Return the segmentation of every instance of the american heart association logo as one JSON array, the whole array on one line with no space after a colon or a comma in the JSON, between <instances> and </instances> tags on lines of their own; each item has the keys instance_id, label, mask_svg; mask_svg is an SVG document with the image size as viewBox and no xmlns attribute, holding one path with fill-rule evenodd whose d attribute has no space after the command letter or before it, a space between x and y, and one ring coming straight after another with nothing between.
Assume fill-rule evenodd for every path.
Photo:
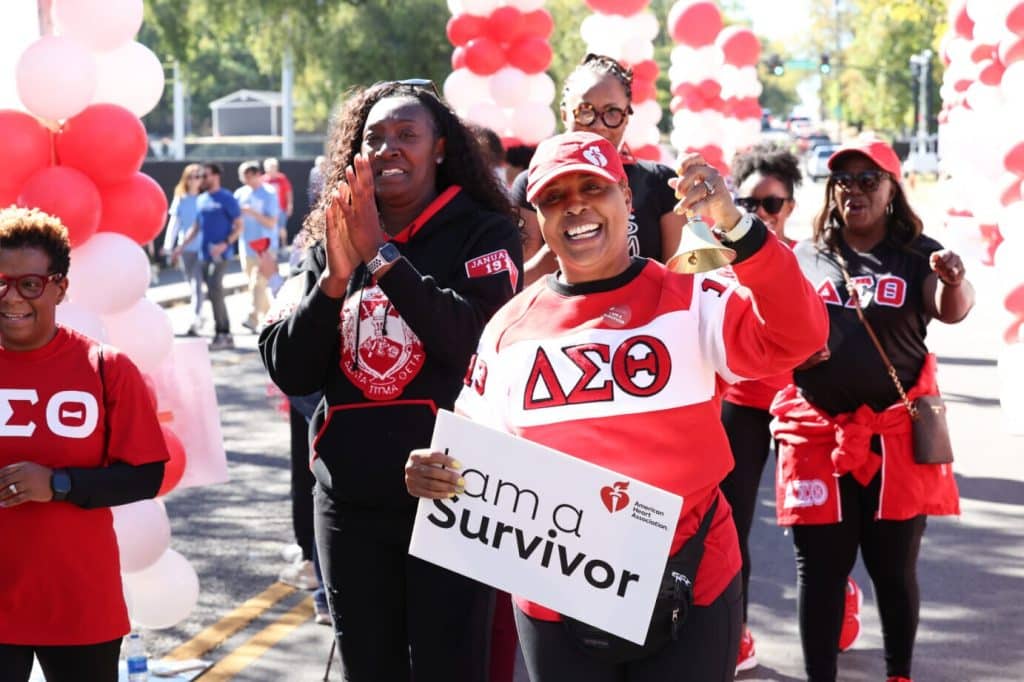
<instances>
[{"instance_id":1,"label":"american heart association logo","mask_svg":"<svg viewBox=\"0 0 1024 682\"><path fill-rule=\"evenodd\" d=\"M601 489L600 493L602 501L610 513L614 513L627 507L630 499L626 491L629 485L629 481L615 482L612 486L606 486Z\"/></svg>"}]
</instances>

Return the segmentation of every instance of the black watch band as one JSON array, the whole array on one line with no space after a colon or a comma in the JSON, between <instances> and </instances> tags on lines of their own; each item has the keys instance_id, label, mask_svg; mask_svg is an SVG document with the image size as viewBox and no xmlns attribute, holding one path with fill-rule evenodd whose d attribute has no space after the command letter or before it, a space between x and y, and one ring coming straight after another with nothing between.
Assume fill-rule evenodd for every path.
<instances>
[{"instance_id":1,"label":"black watch band","mask_svg":"<svg viewBox=\"0 0 1024 682\"><path fill-rule=\"evenodd\" d=\"M51 480L50 484L53 495L53 501L65 501L71 489L71 479L66 469L53 469L51 476Z\"/></svg>"}]
</instances>

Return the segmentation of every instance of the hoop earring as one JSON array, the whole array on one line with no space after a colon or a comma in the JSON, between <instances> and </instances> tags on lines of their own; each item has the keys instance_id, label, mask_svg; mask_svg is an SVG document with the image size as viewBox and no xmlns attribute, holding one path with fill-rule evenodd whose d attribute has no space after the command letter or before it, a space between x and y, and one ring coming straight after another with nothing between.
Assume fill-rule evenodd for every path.
<instances>
[{"instance_id":1,"label":"hoop earring","mask_svg":"<svg viewBox=\"0 0 1024 682\"><path fill-rule=\"evenodd\" d=\"M894 211L892 202L888 203L886 209L886 214L891 216L892 214L893 216L893 211Z\"/></svg>"},{"instance_id":2,"label":"hoop earring","mask_svg":"<svg viewBox=\"0 0 1024 682\"><path fill-rule=\"evenodd\" d=\"M438 165L442 164L444 160L444 158L442 157L437 157L435 160Z\"/></svg>"}]
</instances>

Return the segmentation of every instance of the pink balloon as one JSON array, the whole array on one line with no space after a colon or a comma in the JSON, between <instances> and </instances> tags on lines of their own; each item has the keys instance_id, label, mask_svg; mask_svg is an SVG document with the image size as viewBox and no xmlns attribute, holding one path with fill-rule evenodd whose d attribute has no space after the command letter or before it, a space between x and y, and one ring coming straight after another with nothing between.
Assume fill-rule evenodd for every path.
<instances>
[{"instance_id":1,"label":"pink balloon","mask_svg":"<svg viewBox=\"0 0 1024 682\"><path fill-rule=\"evenodd\" d=\"M110 314L128 308L145 295L151 276L149 260L144 250L125 235L107 232L99 232L82 245L73 249L68 277L69 285L68 294L71 301L95 313Z\"/></svg>"},{"instance_id":2,"label":"pink balloon","mask_svg":"<svg viewBox=\"0 0 1024 682\"><path fill-rule=\"evenodd\" d=\"M17 91L22 102L29 111L39 117L50 120L65 119L78 113L90 103L96 87L96 62L92 53L75 41L64 37L46 36L34 42L22 54L16 66Z\"/></svg>"},{"instance_id":3,"label":"pink balloon","mask_svg":"<svg viewBox=\"0 0 1024 682\"><path fill-rule=\"evenodd\" d=\"M97 55L97 80L96 89L93 99L93 103L111 103L124 107L140 118L157 106L165 90L165 78L163 66L157 56L147 47L137 42L131 41L112 51Z\"/></svg>"},{"instance_id":4,"label":"pink balloon","mask_svg":"<svg viewBox=\"0 0 1024 682\"><path fill-rule=\"evenodd\" d=\"M760 42L753 32L746 28L734 25L725 28L718 34L715 43L723 52L725 57L725 63L739 67L748 66L756 66L759 60L761 49Z\"/></svg>"},{"instance_id":5,"label":"pink balloon","mask_svg":"<svg viewBox=\"0 0 1024 682\"><path fill-rule=\"evenodd\" d=\"M142 372L150 373L156 370L171 352L174 340L172 324L166 312L157 304L144 297L139 299L126 309L112 314L104 315L102 319L107 332L110 344L120 349L135 363Z\"/></svg>"},{"instance_id":6,"label":"pink balloon","mask_svg":"<svg viewBox=\"0 0 1024 682\"><path fill-rule=\"evenodd\" d=\"M74 39L95 52L103 52L115 49L131 40L139 30L143 17L143 0L54 0L54 12L55 22L59 33Z\"/></svg>"},{"instance_id":7,"label":"pink balloon","mask_svg":"<svg viewBox=\"0 0 1024 682\"><path fill-rule=\"evenodd\" d=\"M722 28L722 18L718 7L712 2L705 1L695 2L680 0L671 8L668 18L669 31L674 41L695 48L711 45Z\"/></svg>"}]
</instances>

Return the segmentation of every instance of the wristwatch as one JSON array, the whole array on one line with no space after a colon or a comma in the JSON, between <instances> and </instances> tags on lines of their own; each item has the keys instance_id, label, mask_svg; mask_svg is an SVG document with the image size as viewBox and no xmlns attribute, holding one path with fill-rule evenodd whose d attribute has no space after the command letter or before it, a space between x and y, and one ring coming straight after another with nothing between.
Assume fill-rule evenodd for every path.
<instances>
[{"instance_id":1,"label":"wristwatch","mask_svg":"<svg viewBox=\"0 0 1024 682\"><path fill-rule=\"evenodd\" d=\"M371 275L375 275L380 269L397 261L401 256L401 254L395 245L391 242L387 242L378 249L376 256L367 263L367 267Z\"/></svg>"},{"instance_id":2,"label":"wristwatch","mask_svg":"<svg viewBox=\"0 0 1024 682\"><path fill-rule=\"evenodd\" d=\"M52 501L64 501L71 490L71 479L66 469L53 469L51 476L51 481L50 483L53 495Z\"/></svg>"}]
</instances>

